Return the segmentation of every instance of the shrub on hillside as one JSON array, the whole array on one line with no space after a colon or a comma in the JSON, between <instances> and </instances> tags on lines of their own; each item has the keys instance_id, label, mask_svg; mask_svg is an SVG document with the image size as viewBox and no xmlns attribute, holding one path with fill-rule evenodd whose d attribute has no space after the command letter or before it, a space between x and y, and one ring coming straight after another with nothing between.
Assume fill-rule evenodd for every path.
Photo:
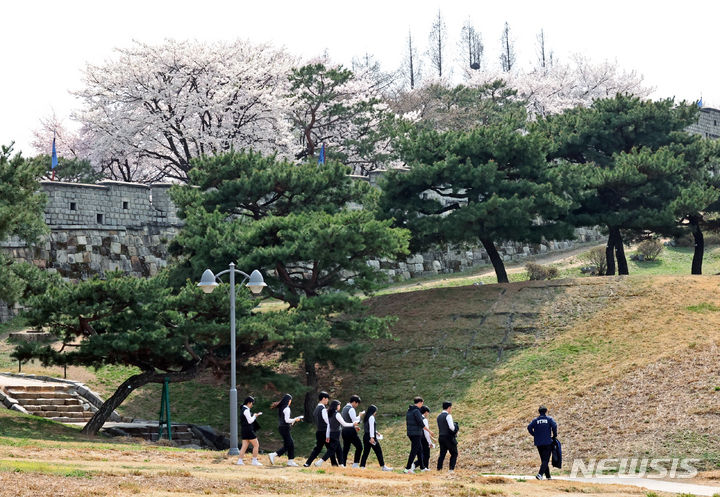
<instances>
[{"instance_id":1,"label":"shrub on hillside","mask_svg":"<svg viewBox=\"0 0 720 497\"><path fill-rule=\"evenodd\" d=\"M528 280L546 280L556 278L559 276L559 270L555 267L547 267L530 262L525 265L525 267L528 274Z\"/></svg>"},{"instance_id":2,"label":"shrub on hillside","mask_svg":"<svg viewBox=\"0 0 720 497\"><path fill-rule=\"evenodd\" d=\"M643 256L644 260L649 261L654 261L659 256L662 251L664 247L663 243L659 240L655 239L647 239L640 243L637 248L637 253Z\"/></svg>"},{"instance_id":3,"label":"shrub on hillside","mask_svg":"<svg viewBox=\"0 0 720 497\"><path fill-rule=\"evenodd\" d=\"M607 268L606 254L605 247L593 247L588 253L585 257L591 267L593 268L592 273L594 275L605 275Z\"/></svg>"}]
</instances>

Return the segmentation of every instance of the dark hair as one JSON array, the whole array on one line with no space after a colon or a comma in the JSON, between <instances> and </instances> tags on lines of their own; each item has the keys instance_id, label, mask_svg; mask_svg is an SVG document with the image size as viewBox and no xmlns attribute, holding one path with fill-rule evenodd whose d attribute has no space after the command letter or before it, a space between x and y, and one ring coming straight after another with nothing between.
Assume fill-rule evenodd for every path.
<instances>
[{"instance_id":1,"label":"dark hair","mask_svg":"<svg viewBox=\"0 0 720 497\"><path fill-rule=\"evenodd\" d=\"M360 397L357 395L352 395L350 398L349 402L351 403L354 402L360 403L361 401Z\"/></svg>"},{"instance_id":2,"label":"dark hair","mask_svg":"<svg viewBox=\"0 0 720 497\"><path fill-rule=\"evenodd\" d=\"M252 396L247 396L243 402L243 405L247 405L249 403L254 403L255 401L255 400Z\"/></svg>"},{"instance_id":3,"label":"dark hair","mask_svg":"<svg viewBox=\"0 0 720 497\"><path fill-rule=\"evenodd\" d=\"M318 400L322 400L326 398L330 399L329 398L329 394L325 391L320 391L318 395Z\"/></svg>"},{"instance_id":4,"label":"dark hair","mask_svg":"<svg viewBox=\"0 0 720 497\"><path fill-rule=\"evenodd\" d=\"M274 409L276 408L280 410L284 409L288 404L291 399L292 401L292 396L289 394L285 394L280 401L275 402L271 404L271 408Z\"/></svg>"},{"instance_id":5,"label":"dark hair","mask_svg":"<svg viewBox=\"0 0 720 497\"><path fill-rule=\"evenodd\" d=\"M430 410L427 406L423 405L420 409L421 413L430 412Z\"/></svg>"},{"instance_id":6,"label":"dark hair","mask_svg":"<svg viewBox=\"0 0 720 497\"><path fill-rule=\"evenodd\" d=\"M377 407L374 405L370 405L367 410L365 416L365 420L367 420L372 416L374 415L377 410Z\"/></svg>"},{"instance_id":7,"label":"dark hair","mask_svg":"<svg viewBox=\"0 0 720 497\"><path fill-rule=\"evenodd\" d=\"M442 404L442 405L443 410L447 410L446 409L452 406L452 402L448 401L444 401Z\"/></svg>"},{"instance_id":8,"label":"dark hair","mask_svg":"<svg viewBox=\"0 0 720 497\"><path fill-rule=\"evenodd\" d=\"M416 396L413 400L413 404L418 404L416 403L424 402L423 398L418 396Z\"/></svg>"},{"instance_id":9,"label":"dark hair","mask_svg":"<svg viewBox=\"0 0 720 497\"><path fill-rule=\"evenodd\" d=\"M541 405L538 410L539 414L544 415L547 411L548 410L546 406Z\"/></svg>"},{"instance_id":10,"label":"dark hair","mask_svg":"<svg viewBox=\"0 0 720 497\"><path fill-rule=\"evenodd\" d=\"M327 408L328 411L332 413L337 411L337 409L341 404L339 400L334 400L332 401L331 401Z\"/></svg>"}]
</instances>

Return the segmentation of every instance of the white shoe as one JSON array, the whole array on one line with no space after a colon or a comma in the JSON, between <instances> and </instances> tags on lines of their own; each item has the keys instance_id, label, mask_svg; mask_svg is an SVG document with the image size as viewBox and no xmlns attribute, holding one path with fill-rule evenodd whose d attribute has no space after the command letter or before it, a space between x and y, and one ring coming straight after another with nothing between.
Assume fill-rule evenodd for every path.
<instances>
[{"instance_id":1,"label":"white shoe","mask_svg":"<svg viewBox=\"0 0 720 497\"><path fill-rule=\"evenodd\" d=\"M244 465L244 462L242 458L240 458L236 463L236 465Z\"/></svg>"},{"instance_id":2,"label":"white shoe","mask_svg":"<svg viewBox=\"0 0 720 497\"><path fill-rule=\"evenodd\" d=\"M269 458L271 466L272 465L274 465L274 461L276 456L277 458L277 454L274 452L273 452L269 454Z\"/></svg>"},{"instance_id":3,"label":"white shoe","mask_svg":"<svg viewBox=\"0 0 720 497\"><path fill-rule=\"evenodd\" d=\"M300 466L294 461L290 459L287 463L287 466L296 467Z\"/></svg>"},{"instance_id":4,"label":"white shoe","mask_svg":"<svg viewBox=\"0 0 720 497\"><path fill-rule=\"evenodd\" d=\"M449 470L448 472L449 474L453 474L454 472L454 470Z\"/></svg>"},{"instance_id":5,"label":"white shoe","mask_svg":"<svg viewBox=\"0 0 720 497\"><path fill-rule=\"evenodd\" d=\"M323 461L324 460L320 459L314 463L316 467L321 467L323 463Z\"/></svg>"},{"instance_id":6,"label":"white shoe","mask_svg":"<svg viewBox=\"0 0 720 497\"><path fill-rule=\"evenodd\" d=\"M414 470L412 468L410 469L405 469L402 471L406 474L415 474Z\"/></svg>"},{"instance_id":7,"label":"white shoe","mask_svg":"<svg viewBox=\"0 0 720 497\"><path fill-rule=\"evenodd\" d=\"M411 467L410 469L414 471L415 467L415 464L413 463L412 462Z\"/></svg>"},{"instance_id":8,"label":"white shoe","mask_svg":"<svg viewBox=\"0 0 720 497\"><path fill-rule=\"evenodd\" d=\"M384 471L393 471L393 468L391 467L386 466L382 466L381 470Z\"/></svg>"},{"instance_id":9,"label":"white shoe","mask_svg":"<svg viewBox=\"0 0 720 497\"><path fill-rule=\"evenodd\" d=\"M338 464L339 467L345 468L345 464Z\"/></svg>"},{"instance_id":10,"label":"white shoe","mask_svg":"<svg viewBox=\"0 0 720 497\"><path fill-rule=\"evenodd\" d=\"M428 468L425 468L421 470L423 472L432 471Z\"/></svg>"},{"instance_id":11,"label":"white shoe","mask_svg":"<svg viewBox=\"0 0 720 497\"><path fill-rule=\"evenodd\" d=\"M359 467L359 463L353 463L352 468L357 468Z\"/></svg>"},{"instance_id":12,"label":"white shoe","mask_svg":"<svg viewBox=\"0 0 720 497\"><path fill-rule=\"evenodd\" d=\"M257 460L258 459L253 458L251 464L251 465L256 466L262 466L264 465Z\"/></svg>"}]
</instances>

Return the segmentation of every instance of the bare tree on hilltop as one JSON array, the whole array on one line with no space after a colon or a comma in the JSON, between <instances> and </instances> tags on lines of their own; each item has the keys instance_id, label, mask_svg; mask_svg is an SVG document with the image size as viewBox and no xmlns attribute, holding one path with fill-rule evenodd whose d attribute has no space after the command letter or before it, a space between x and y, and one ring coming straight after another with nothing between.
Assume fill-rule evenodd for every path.
<instances>
[{"instance_id":1,"label":"bare tree on hilltop","mask_svg":"<svg viewBox=\"0 0 720 497\"><path fill-rule=\"evenodd\" d=\"M421 78L421 62L418 56L417 49L413 42L412 33L408 30L407 45L407 51L404 57L401 69L403 75L411 90L415 89L419 83Z\"/></svg>"},{"instance_id":2,"label":"bare tree on hilltop","mask_svg":"<svg viewBox=\"0 0 720 497\"><path fill-rule=\"evenodd\" d=\"M506 21L501 37L501 52L500 59L502 70L505 72L510 72L514 66L516 61L516 55L513 42L510 36L510 28L508 23Z\"/></svg>"},{"instance_id":3,"label":"bare tree on hilltop","mask_svg":"<svg viewBox=\"0 0 720 497\"><path fill-rule=\"evenodd\" d=\"M546 43L544 31L542 28L536 38L537 40L537 45L538 67L544 70L553 65L554 59L554 54L552 50L548 51L546 47Z\"/></svg>"},{"instance_id":4,"label":"bare tree on hilltop","mask_svg":"<svg viewBox=\"0 0 720 497\"><path fill-rule=\"evenodd\" d=\"M460 52L460 58L462 63L463 71L467 79L472 71L480 70L482 65L482 59L484 51L484 47L481 38L481 34L475 28L469 18L461 30L461 36L459 44Z\"/></svg>"},{"instance_id":5,"label":"bare tree on hilltop","mask_svg":"<svg viewBox=\"0 0 720 497\"><path fill-rule=\"evenodd\" d=\"M436 19L432 24L432 29L429 36L429 42L428 55L433 68L437 71L438 77L442 78L445 59L447 30L444 20L439 9Z\"/></svg>"}]
</instances>

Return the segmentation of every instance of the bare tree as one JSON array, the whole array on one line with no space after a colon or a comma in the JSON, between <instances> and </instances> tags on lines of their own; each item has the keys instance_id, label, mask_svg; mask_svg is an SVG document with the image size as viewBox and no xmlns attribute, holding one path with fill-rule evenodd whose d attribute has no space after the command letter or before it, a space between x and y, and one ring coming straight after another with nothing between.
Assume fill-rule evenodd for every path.
<instances>
[{"instance_id":1,"label":"bare tree","mask_svg":"<svg viewBox=\"0 0 720 497\"><path fill-rule=\"evenodd\" d=\"M546 47L546 42L543 28L540 32L536 37L537 41L537 46L538 66L543 70L545 70L553 65L554 55L552 51L548 51Z\"/></svg>"},{"instance_id":2,"label":"bare tree","mask_svg":"<svg viewBox=\"0 0 720 497\"><path fill-rule=\"evenodd\" d=\"M428 55L433 68L437 70L438 76L442 78L443 72L444 56L446 48L446 43L447 31L445 23L439 9L437 17L434 22L429 37L429 42Z\"/></svg>"},{"instance_id":3,"label":"bare tree","mask_svg":"<svg viewBox=\"0 0 720 497\"><path fill-rule=\"evenodd\" d=\"M516 55L512 39L511 41L509 24L506 21L501 37L501 52L500 59L503 72L510 72L514 65L516 60Z\"/></svg>"},{"instance_id":4,"label":"bare tree","mask_svg":"<svg viewBox=\"0 0 720 497\"><path fill-rule=\"evenodd\" d=\"M466 75L470 75L469 71L475 71L480 69L482 64L482 59L484 48L481 38L480 32L476 30L469 18L462 28L459 45L463 71Z\"/></svg>"},{"instance_id":5,"label":"bare tree","mask_svg":"<svg viewBox=\"0 0 720 497\"><path fill-rule=\"evenodd\" d=\"M407 51L403 63L402 71L407 79L411 90L417 86L421 77L421 70L420 61L417 53L417 49L413 43L412 35L411 31L408 31L407 46Z\"/></svg>"}]
</instances>

